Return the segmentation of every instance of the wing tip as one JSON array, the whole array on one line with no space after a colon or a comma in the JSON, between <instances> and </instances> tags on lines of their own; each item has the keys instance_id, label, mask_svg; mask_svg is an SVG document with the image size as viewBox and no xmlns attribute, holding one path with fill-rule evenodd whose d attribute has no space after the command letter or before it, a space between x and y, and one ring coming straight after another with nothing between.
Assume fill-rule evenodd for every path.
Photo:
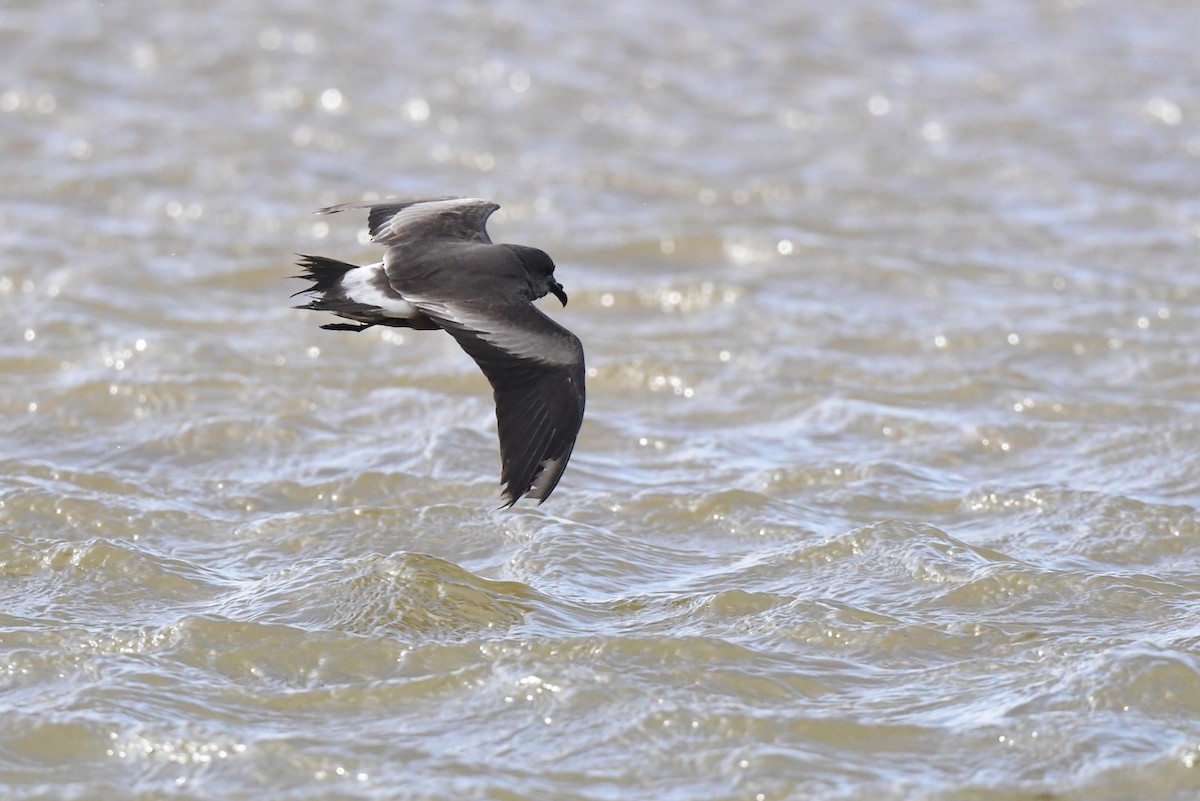
<instances>
[{"instance_id":1,"label":"wing tip","mask_svg":"<svg viewBox=\"0 0 1200 801\"><path fill-rule=\"evenodd\" d=\"M559 457L548 457L540 461L537 469L523 488L513 481L504 484L501 494L504 502L499 508L506 509L513 507L522 497L536 500L538 506L543 505L556 488L565 470L566 464L570 457L570 450L566 455Z\"/></svg>"}]
</instances>

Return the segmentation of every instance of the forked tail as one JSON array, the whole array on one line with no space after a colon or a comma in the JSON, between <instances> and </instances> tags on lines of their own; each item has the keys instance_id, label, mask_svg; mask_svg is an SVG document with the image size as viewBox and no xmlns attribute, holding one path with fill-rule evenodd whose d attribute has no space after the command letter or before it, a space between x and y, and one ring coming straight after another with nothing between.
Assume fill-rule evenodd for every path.
<instances>
[{"instance_id":1,"label":"forked tail","mask_svg":"<svg viewBox=\"0 0 1200 801\"><path fill-rule=\"evenodd\" d=\"M347 272L358 266L326 257L298 254L300 258L297 264L304 272L292 277L312 281L312 286L304 288L293 294L293 297L304 293L342 295L340 286L342 279Z\"/></svg>"},{"instance_id":2,"label":"forked tail","mask_svg":"<svg viewBox=\"0 0 1200 801\"><path fill-rule=\"evenodd\" d=\"M360 331L375 325L380 325L418 329L436 329L438 325L393 291L391 297L379 288L369 285L371 278L386 278L382 263L362 267L326 257L298 254L302 273L293 277L309 281L311 285L292 295L307 294L313 298L308 302L295 308L330 312L342 318L355 321L358 325L339 323L324 324L322 329ZM367 275L357 274L348 288L346 281L346 273L356 269L363 270Z\"/></svg>"}]
</instances>

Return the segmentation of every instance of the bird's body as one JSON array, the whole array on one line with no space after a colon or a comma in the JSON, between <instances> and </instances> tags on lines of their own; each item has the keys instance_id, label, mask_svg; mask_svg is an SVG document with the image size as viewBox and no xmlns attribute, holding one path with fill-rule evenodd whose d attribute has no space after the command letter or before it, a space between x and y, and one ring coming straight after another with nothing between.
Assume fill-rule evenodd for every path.
<instances>
[{"instance_id":1,"label":"bird's body","mask_svg":"<svg viewBox=\"0 0 1200 801\"><path fill-rule=\"evenodd\" d=\"M555 488L568 462L582 421L585 399L583 347L577 338L531 304L551 292L566 306L567 294L554 278L554 263L547 254L533 247L492 243L485 229L487 218L499 207L492 202L469 198L445 198L371 204L349 204L322 209L326 213L365 208L372 241L387 248L382 262L359 266L319 256L301 256L299 263L312 286L300 291L315 298L299 308L328 311L358 324L324 324L327 329L360 331L375 325L446 330L476 362L494 388L506 506L525 495L544 501Z\"/></svg>"}]
</instances>

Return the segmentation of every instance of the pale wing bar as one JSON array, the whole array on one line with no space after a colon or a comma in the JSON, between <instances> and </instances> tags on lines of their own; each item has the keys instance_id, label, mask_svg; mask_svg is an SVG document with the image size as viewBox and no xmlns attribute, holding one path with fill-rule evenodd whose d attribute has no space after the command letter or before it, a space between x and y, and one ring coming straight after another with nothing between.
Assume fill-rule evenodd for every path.
<instances>
[{"instance_id":1,"label":"pale wing bar","mask_svg":"<svg viewBox=\"0 0 1200 801\"><path fill-rule=\"evenodd\" d=\"M408 242L441 238L490 244L491 240L486 231L486 221L499 205L493 202L475 198L446 197L381 203L366 202L342 204L325 208L320 212L331 214L349 210L368 209L368 229L374 242L386 245L404 244Z\"/></svg>"}]
</instances>

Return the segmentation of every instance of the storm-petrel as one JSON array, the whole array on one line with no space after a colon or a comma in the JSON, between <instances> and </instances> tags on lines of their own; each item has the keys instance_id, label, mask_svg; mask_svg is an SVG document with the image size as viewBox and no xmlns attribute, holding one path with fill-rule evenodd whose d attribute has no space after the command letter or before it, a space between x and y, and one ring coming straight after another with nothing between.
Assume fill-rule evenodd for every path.
<instances>
[{"instance_id":1,"label":"storm-petrel","mask_svg":"<svg viewBox=\"0 0 1200 801\"><path fill-rule=\"evenodd\" d=\"M361 331L379 324L422 330L443 329L474 359L494 389L501 456L501 476L505 506L511 506L523 495L544 502L557 485L571 455L583 417L585 402L584 352L578 338L537 309L531 302L552 292L565 307L568 297L554 277L555 264L544 251L527 246L491 243L485 224L499 204L475 198L441 198L336 205L321 210L320 214L367 208L371 241L387 248L381 262L359 266L320 256L301 255L298 263L311 286L295 294L309 293L315 299L299 308L328 311L358 324L334 323L320 326L325 329Z\"/></svg>"}]
</instances>

